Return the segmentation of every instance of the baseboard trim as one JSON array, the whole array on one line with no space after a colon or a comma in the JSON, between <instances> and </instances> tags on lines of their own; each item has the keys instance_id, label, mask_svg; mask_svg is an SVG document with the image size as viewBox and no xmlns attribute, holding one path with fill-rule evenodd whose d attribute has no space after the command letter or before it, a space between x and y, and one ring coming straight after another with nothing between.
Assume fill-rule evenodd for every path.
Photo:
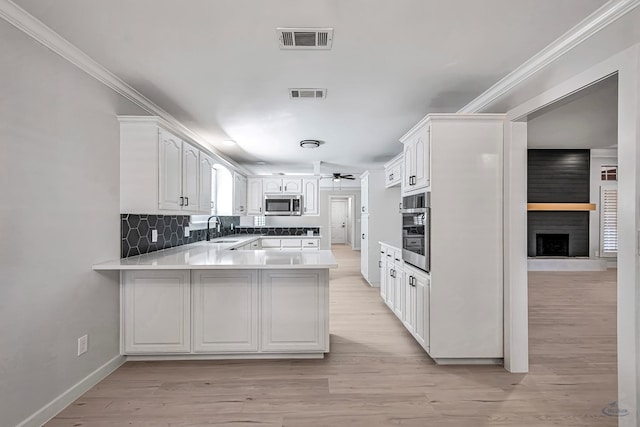
<instances>
[{"instance_id":1,"label":"baseboard trim","mask_svg":"<svg viewBox=\"0 0 640 427\"><path fill-rule=\"evenodd\" d=\"M118 355L91 373L40 409L16 426L17 427L39 427L49 421L69 405L127 361L124 356Z\"/></svg>"}]
</instances>

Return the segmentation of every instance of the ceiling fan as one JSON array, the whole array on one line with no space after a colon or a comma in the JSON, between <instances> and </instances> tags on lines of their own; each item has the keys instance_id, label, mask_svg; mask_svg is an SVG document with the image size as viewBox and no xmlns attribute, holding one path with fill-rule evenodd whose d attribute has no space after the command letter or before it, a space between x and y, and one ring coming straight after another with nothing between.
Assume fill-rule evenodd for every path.
<instances>
[{"instance_id":1,"label":"ceiling fan","mask_svg":"<svg viewBox=\"0 0 640 427\"><path fill-rule=\"evenodd\" d=\"M351 174L333 173L330 175L323 176L320 178L331 178L334 182L338 182L342 180L343 179L349 180L353 180L357 179Z\"/></svg>"}]
</instances>

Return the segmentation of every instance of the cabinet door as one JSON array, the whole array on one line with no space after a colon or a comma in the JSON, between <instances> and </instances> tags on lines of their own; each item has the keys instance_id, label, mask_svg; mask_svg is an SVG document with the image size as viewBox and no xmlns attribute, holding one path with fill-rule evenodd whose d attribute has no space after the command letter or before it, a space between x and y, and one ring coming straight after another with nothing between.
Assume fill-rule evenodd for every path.
<instances>
[{"instance_id":1,"label":"cabinet door","mask_svg":"<svg viewBox=\"0 0 640 427\"><path fill-rule=\"evenodd\" d=\"M311 179L303 179L302 182L303 214L306 215L319 215L319 193L318 189L319 183L318 179L313 178Z\"/></svg>"},{"instance_id":2,"label":"cabinet door","mask_svg":"<svg viewBox=\"0 0 640 427\"><path fill-rule=\"evenodd\" d=\"M182 195L184 198L183 210L196 212L199 211L199 183L200 179L199 172L199 150L187 143L183 141L182 158Z\"/></svg>"},{"instance_id":3,"label":"cabinet door","mask_svg":"<svg viewBox=\"0 0 640 427\"><path fill-rule=\"evenodd\" d=\"M393 265L393 273L394 289L395 293L394 298L394 311L397 317L402 321L404 317L405 293L403 277L403 270L399 267L397 265Z\"/></svg>"},{"instance_id":4,"label":"cabinet door","mask_svg":"<svg viewBox=\"0 0 640 427\"><path fill-rule=\"evenodd\" d=\"M300 179L283 179L282 188L284 193L299 194L303 193L302 192L302 180Z\"/></svg>"},{"instance_id":5,"label":"cabinet door","mask_svg":"<svg viewBox=\"0 0 640 427\"><path fill-rule=\"evenodd\" d=\"M162 210L181 210L183 205L182 192L182 141L174 135L164 130L160 130L159 153L159 204L158 208Z\"/></svg>"},{"instance_id":6,"label":"cabinet door","mask_svg":"<svg viewBox=\"0 0 640 427\"><path fill-rule=\"evenodd\" d=\"M386 274L386 269L385 250L381 248L380 253L379 267L380 269L380 295L382 300L386 302L387 296L387 290L388 282Z\"/></svg>"},{"instance_id":7,"label":"cabinet door","mask_svg":"<svg viewBox=\"0 0 640 427\"><path fill-rule=\"evenodd\" d=\"M423 188L429 185L429 130L428 129L420 134L415 141L415 146L414 150L415 160L414 182L413 189Z\"/></svg>"},{"instance_id":8,"label":"cabinet door","mask_svg":"<svg viewBox=\"0 0 640 427\"><path fill-rule=\"evenodd\" d=\"M252 215L262 215L263 205L263 182L262 178L248 178L247 190L247 214Z\"/></svg>"},{"instance_id":9,"label":"cabinet door","mask_svg":"<svg viewBox=\"0 0 640 427\"><path fill-rule=\"evenodd\" d=\"M328 281L327 272L323 270L262 270L261 314L262 318L261 351L268 352L287 352L328 351Z\"/></svg>"},{"instance_id":10,"label":"cabinet door","mask_svg":"<svg viewBox=\"0 0 640 427\"><path fill-rule=\"evenodd\" d=\"M233 199L234 215L246 215L247 197L247 178L239 173L233 172Z\"/></svg>"},{"instance_id":11,"label":"cabinet door","mask_svg":"<svg viewBox=\"0 0 640 427\"><path fill-rule=\"evenodd\" d=\"M405 326L413 335L415 332L416 301L416 288L412 285L414 284L413 280L414 276L405 271L403 274L404 302L404 307L402 319Z\"/></svg>"},{"instance_id":12,"label":"cabinet door","mask_svg":"<svg viewBox=\"0 0 640 427\"><path fill-rule=\"evenodd\" d=\"M396 283L393 277L393 263L389 262L385 262L385 274L387 282L386 301L385 301L389 308L394 312L394 303L396 292L395 287Z\"/></svg>"},{"instance_id":13,"label":"cabinet door","mask_svg":"<svg viewBox=\"0 0 640 427\"><path fill-rule=\"evenodd\" d=\"M235 352L258 352L258 279L256 270L204 270L194 272L193 295L193 351L200 353Z\"/></svg>"},{"instance_id":14,"label":"cabinet door","mask_svg":"<svg viewBox=\"0 0 640 427\"><path fill-rule=\"evenodd\" d=\"M414 336L419 344L426 350L430 352L430 342L429 338L430 324L430 280L427 276L419 275L415 275L415 310L415 319Z\"/></svg>"},{"instance_id":15,"label":"cabinet door","mask_svg":"<svg viewBox=\"0 0 640 427\"><path fill-rule=\"evenodd\" d=\"M361 215L361 272L364 278L368 281L368 269L369 265L368 258L369 254L368 235L368 215Z\"/></svg>"},{"instance_id":16,"label":"cabinet door","mask_svg":"<svg viewBox=\"0 0 640 427\"><path fill-rule=\"evenodd\" d=\"M191 349L190 332L191 325L190 276L189 271L126 271L123 276L123 304L122 315L124 354L189 353Z\"/></svg>"},{"instance_id":17,"label":"cabinet door","mask_svg":"<svg viewBox=\"0 0 640 427\"><path fill-rule=\"evenodd\" d=\"M361 177L361 213L369 213L369 176Z\"/></svg>"},{"instance_id":18,"label":"cabinet door","mask_svg":"<svg viewBox=\"0 0 640 427\"><path fill-rule=\"evenodd\" d=\"M204 214L211 214L214 209L213 201L215 200L215 187L214 183L215 179L215 172L213 159L204 153L200 151L199 182L199 211Z\"/></svg>"},{"instance_id":19,"label":"cabinet door","mask_svg":"<svg viewBox=\"0 0 640 427\"><path fill-rule=\"evenodd\" d=\"M263 178L263 191L265 194L272 193L282 193L283 189L283 180L280 178Z\"/></svg>"},{"instance_id":20,"label":"cabinet door","mask_svg":"<svg viewBox=\"0 0 640 427\"><path fill-rule=\"evenodd\" d=\"M404 143L403 156L402 174L403 178L402 185L402 192L404 193L413 190L413 177L415 166L414 152L415 149L412 138Z\"/></svg>"}]
</instances>

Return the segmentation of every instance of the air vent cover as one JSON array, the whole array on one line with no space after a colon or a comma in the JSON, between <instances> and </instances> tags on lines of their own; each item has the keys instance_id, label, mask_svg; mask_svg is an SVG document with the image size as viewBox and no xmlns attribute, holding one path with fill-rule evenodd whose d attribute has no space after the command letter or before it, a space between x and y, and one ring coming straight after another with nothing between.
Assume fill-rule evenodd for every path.
<instances>
[{"instance_id":1,"label":"air vent cover","mask_svg":"<svg viewBox=\"0 0 640 427\"><path fill-rule=\"evenodd\" d=\"M331 49L333 36L333 28L277 28L280 48L288 50L291 49Z\"/></svg>"},{"instance_id":2,"label":"air vent cover","mask_svg":"<svg viewBox=\"0 0 640 427\"><path fill-rule=\"evenodd\" d=\"M326 98L326 94L327 90L322 88L289 88L289 95L291 99L322 99Z\"/></svg>"}]
</instances>

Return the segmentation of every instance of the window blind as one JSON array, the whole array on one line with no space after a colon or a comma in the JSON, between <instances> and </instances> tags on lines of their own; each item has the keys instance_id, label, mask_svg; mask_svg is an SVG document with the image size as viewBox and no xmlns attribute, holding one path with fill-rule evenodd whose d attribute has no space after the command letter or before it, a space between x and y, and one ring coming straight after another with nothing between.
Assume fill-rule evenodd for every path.
<instances>
[{"instance_id":1,"label":"window blind","mask_svg":"<svg viewBox=\"0 0 640 427\"><path fill-rule=\"evenodd\" d=\"M602 246L601 251L607 253L617 253L618 249L618 238L617 215L617 188L601 188L601 211L602 221L601 230Z\"/></svg>"}]
</instances>

